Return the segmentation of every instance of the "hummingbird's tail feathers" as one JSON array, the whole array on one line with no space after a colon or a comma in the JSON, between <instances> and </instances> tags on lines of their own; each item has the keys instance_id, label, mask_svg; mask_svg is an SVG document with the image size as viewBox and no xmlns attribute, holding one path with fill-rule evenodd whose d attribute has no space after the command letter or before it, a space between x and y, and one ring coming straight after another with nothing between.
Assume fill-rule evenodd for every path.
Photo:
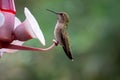
<instances>
[{"instance_id":1,"label":"hummingbird's tail feathers","mask_svg":"<svg viewBox=\"0 0 120 80\"><path fill-rule=\"evenodd\" d=\"M69 59L73 60L73 59L70 49L68 49L64 46L63 45L63 49Z\"/></svg>"},{"instance_id":2,"label":"hummingbird's tail feathers","mask_svg":"<svg viewBox=\"0 0 120 80\"><path fill-rule=\"evenodd\" d=\"M70 49L70 47L68 37L68 33L66 31L62 31L61 34L61 44L65 53L69 59L73 60L72 55Z\"/></svg>"}]
</instances>

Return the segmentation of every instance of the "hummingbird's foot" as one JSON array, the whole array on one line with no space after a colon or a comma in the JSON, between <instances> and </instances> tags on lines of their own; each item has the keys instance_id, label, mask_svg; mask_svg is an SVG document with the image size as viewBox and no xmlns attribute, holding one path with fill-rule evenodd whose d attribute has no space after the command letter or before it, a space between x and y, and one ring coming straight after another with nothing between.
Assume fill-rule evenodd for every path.
<instances>
[{"instance_id":1,"label":"hummingbird's foot","mask_svg":"<svg viewBox=\"0 0 120 80\"><path fill-rule=\"evenodd\" d=\"M57 42L54 38L53 41L53 42L57 47L59 43L58 44L58 40Z\"/></svg>"}]
</instances>

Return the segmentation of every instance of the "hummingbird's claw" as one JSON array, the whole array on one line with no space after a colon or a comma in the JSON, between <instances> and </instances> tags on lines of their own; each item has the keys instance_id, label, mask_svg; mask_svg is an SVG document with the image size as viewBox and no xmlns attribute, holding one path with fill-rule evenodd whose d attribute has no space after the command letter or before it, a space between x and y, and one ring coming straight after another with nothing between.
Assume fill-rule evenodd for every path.
<instances>
[{"instance_id":1,"label":"hummingbird's claw","mask_svg":"<svg viewBox=\"0 0 120 80\"><path fill-rule=\"evenodd\" d=\"M57 42L54 38L53 41L53 42L57 47L58 44L58 40Z\"/></svg>"}]
</instances>

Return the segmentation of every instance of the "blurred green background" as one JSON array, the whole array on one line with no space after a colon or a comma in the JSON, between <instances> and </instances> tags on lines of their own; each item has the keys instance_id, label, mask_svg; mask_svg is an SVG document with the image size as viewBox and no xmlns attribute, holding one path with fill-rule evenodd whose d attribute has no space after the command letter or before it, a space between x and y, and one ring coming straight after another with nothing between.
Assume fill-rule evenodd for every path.
<instances>
[{"instance_id":1,"label":"blurred green background","mask_svg":"<svg viewBox=\"0 0 120 80\"><path fill-rule=\"evenodd\" d=\"M45 48L52 44L52 41L54 37L53 33L55 24L57 19L55 15L45 10L47 9L51 9L57 11L64 11L68 13L70 17L70 21L68 26L68 30L70 38L70 42L74 59L74 61L70 61L66 56L60 46L56 47L50 51L48 52L23 51L20 51L14 54L6 54L1 58L0 63L0 80L120 80L120 0L15 0L17 13L16 17L17 16L23 22L25 18L24 13L24 7L28 7L39 23L40 26L44 34L46 40L46 44ZM39 41L35 39L28 41L23 45L38 47L43 47Z\"/></svg>"}]
</instances>

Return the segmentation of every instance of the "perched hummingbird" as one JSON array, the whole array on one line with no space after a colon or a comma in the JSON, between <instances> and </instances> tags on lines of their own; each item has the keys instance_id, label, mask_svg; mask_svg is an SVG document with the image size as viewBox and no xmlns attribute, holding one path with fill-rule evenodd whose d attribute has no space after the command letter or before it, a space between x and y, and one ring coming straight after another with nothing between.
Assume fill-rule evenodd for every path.
<instances>
[{"instance_id":1,"label":"perched hummingbird","mask_svg":"<svg viewBox=\"0 0 120 80\"><path fill-rule=\"evenodd\" d=\"M73 60L71 52L69 43L68 34L66 30L69 20L69 17L67 13L63 12L57 12L47 9L49 11L56 14L58 18L55 28L54 33L55 38L57 42L57 44L60 44L63 48L65 52L69 59Z\"/></svg>"}]
</instances>

